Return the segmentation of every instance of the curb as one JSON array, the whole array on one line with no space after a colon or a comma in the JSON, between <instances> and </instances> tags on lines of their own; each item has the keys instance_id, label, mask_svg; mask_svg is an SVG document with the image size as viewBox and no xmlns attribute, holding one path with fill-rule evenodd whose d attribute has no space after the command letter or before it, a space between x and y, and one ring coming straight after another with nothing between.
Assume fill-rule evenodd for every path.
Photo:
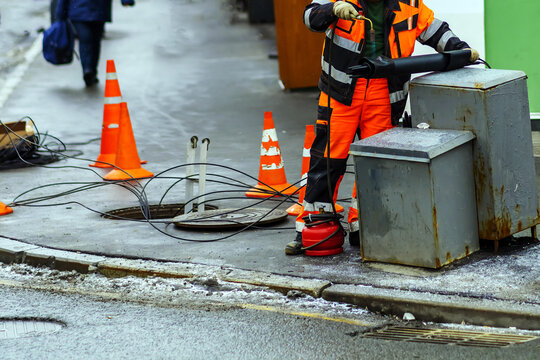
<instances>
[{"instance_id":1,"label":"curb","mask_svg":"<svg viewBox=\"0 0 540 360\"><path fill-rule=\"evenodd\" d=\"M96 272L110 278L130 276L145 277L152 276L166 278L191 278L203 276L213 276L222 281L267 287L285 294L293 290L299 291L314 297L320 297L324 289L332 285L329 281L313 279L306 279L292 276L280 275L256 271L252 271L216 266L176 262L161 262L146 260L135 260L92 255L78 252L69 251L46 248L0 237L0 261L7 264L14 263L22 263L34 266L43 266L62 271L76 271L84 274Z\"/></svg>"},{"instance_id":2,"label":"curb","mask_svg":"<svg viewBox=\"0 0 540 360\"><path fill-rule=\"evenodd\" d=\"M329 301L343 302L367 308L372 311L394 315L407 313L412 313L418 321L446 323L464 323L481 326L502 327L514 327L525 330L540 330L540 307L536 305L522 304L484 299L469 298L453 295L443 295L431 293L422 293L399 290L383 289L359 285L334 285L323 291L322 298Z\"/></svg>"},{"instance_id":3,"label":"curb","mask_svg":"<svg viewBox=\"0 0 540 360\"><path fill-rule=\"evenodd\" d=\"M422 321L448 323L465 323L474 325L500 327L514 327L525 330L540 330L540 306L534 305L484 299L469 298L461 296L378 288L364 285L352 285L334 284L325 280L311 279L217 266L177 262L160 262L148 260L137 260L99 256L76 252L46 248L0 237L0 261L4 263L22 263L34 266L44 266L63 271L76 271L80 273L99 273L110 278L130 276L144 277L181 278L191 278L203 276L214 277L223 281L267 287L285 294L293 290L302 292L316 298L321 297L328 301L346 303L356 305L374 312L400 316L407 312L412 313L416 319Z\"/></svg>"}]
</instances>

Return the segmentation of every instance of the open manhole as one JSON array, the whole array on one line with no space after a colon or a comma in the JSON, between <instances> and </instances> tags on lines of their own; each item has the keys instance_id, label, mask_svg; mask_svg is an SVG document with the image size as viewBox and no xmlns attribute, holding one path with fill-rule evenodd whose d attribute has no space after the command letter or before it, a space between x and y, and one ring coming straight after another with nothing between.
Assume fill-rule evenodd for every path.
<instances>
[{"instance_id":1,"label":"open manhole","mask_svg":"<svg viewBox=\"0 0 540 360\"><path fill-rule=\"evenodd\" d=\"M252 224L261 225L268 225L280 222L286 219L288 216L287 212L282 210L272 210L260 208L248 208L246 209L228 209L210 210L202 212L196 212L178 216L173 218L173 222L176 227L183 228L211 230L230 229L242 228Z\"/></svg>"},{"instance_id":2,"label":"open manhole","mask_svg":"<svg viewBox=\"0 0 540 360\"><path fill-rule=\"evenodd\" d=\"M370 333L364 334L364 337L387 340L415 342L436 344L465 346L474 347L480 347L497 348L529 342L538 338L534 336L519 335L479 332L444 329L415 328L399 327L389 327L389 328Z\"/></svg>"},{"instance_id":3,"label":"open manhole","mask_svg":"<svg viewBox=\"0 0 540 360\"><path fill-rule=\"evenodd\" d=\"M65 325L59 322L50 320L20 319L0 319L0 340L5 339L11 339L15 338L36 336L58 332Z\"/></svg>"},{"instance_id":4,"label":"open manhole","mask_svg":"<svg viewBox=\"0 0 540 360\"><path fill-rule=\"evenodd\" d=\"M148 207L150 219L171 219L179 215L184 214L185 203L178 203L176 204L167 204L151 205ZM129 220L147 220L143 214L140 206L132 207L112 210L102 215L104 218L120 220L124 219ZM218 209L218 207L210 204L205 204L205 209L212 210ZM196 212L198 208L195 203L192 210Z\"/></svg>"}]
</instances>

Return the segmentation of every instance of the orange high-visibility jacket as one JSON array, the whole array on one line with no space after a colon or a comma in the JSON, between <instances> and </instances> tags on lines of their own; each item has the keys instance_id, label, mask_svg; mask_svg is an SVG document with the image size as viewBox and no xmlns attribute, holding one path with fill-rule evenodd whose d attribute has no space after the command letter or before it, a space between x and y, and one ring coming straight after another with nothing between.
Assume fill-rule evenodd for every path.
<instances>
[{"instance_id":1,"label":"orange high-visibility jacket","mask_svg":"<svg viewBox=\"0 0 540 360\"><path fill-rule=\"evenodd\" d=\"M322 71L319 83L320 91L328 92L328 76L331 60L331 97L344 104L350 105L357 80L352 78L345 73L350 66L357 65L364 54L366 41L369 37L370 24L366 21L360 20L348 21L338 18L333 14L332 9L336 0L313 0L304 10L304 22L310 30L318 32L326 32L322 58ZM422 0L382 0L385 4L384 14L385 48L385 56L392 58L409 57L413 53L416 39L423 44L431 46L439 52L467 48L468 44L460 40L450 29L447 23L435 18L432 10L427 7ZM392 109L392 123L396 124L403 113L407 98L410 75L388 77L388 84ZM347 0L368 18L366 0Z\"/></svg>"}]
</instances>

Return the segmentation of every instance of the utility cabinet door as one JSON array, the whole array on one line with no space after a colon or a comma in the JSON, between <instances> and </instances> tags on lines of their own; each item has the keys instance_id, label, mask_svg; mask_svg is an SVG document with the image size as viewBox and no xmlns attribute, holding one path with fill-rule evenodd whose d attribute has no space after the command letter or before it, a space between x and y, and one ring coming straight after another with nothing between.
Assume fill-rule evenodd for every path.
<instances>
[{"instance_id":1,"label":"utility cabinet door","mask_svg":"<svg viewBox=\"0 0 540 360\"><path fill-rule=\"evenodd\" d=\"M307 28L303 22L303 12L306 6L311 3L311 0L274 0L274 8L277 46L278 50L279 72L281 81L286 89L290 89L316 87L321 71L321 64L322 48L325 34L312 32Z\"/></svg>"}]
</instances>

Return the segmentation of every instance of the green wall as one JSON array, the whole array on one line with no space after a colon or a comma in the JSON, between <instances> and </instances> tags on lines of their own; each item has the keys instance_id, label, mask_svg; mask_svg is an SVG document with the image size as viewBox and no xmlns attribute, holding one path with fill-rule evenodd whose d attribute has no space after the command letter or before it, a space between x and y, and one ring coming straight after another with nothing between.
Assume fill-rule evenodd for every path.
<instances>
[{"instance_id":1,"label":"green wall","mask_svg":"<svg viewBox=\"0 0 540 360\"><path fill-rule=\"evenodd\" d=\"M486 60L493 68L523 70L528 76L528 87L531 112L540 114L540 0L485 0L485 28L486 50Z\"/></svg>"}]
</instances>

